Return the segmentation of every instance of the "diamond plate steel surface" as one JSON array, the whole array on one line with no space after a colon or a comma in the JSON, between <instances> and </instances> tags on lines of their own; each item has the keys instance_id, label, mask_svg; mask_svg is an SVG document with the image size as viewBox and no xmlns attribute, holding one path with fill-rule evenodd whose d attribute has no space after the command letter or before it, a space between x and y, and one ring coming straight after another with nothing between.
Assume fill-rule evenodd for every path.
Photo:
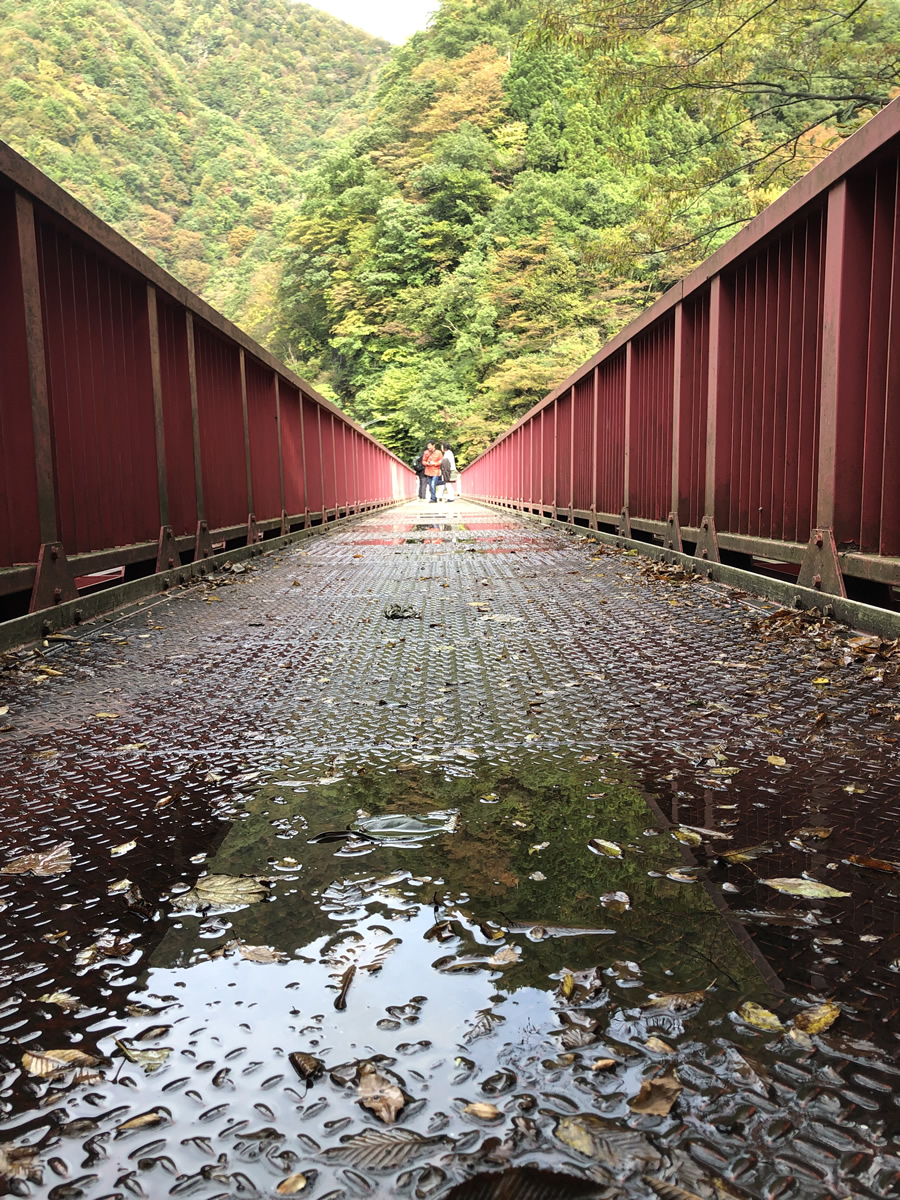
<instances>
[{"instance_id":1,"label":"diamond plate steel surface","mask_svg":"<svg viewBox=\"0 0 900 1200\"><path fill-rule=\"evenodd\" d=\"M607 754L643 794L649 827L716 829L729 837L679 845L678 854L774 995L839 1001L842 1035L781 1055L765 1068L748 1055L743 1092L725 1082L735 1051L714 1021L698 1031L677 1066L683 1097L663 1129L670 1181L704 1196L719 1195L696 1172L727 1179L738 1195L816 1197L888 1195L898 1179L895 1051L898 1020L900 809L898 656L819 620L775 618L774 607L600 545L580 530L545 529L459 501L453 505L420 503L366 519L22 653L6 655L0 690L0 863L70 840L73 870L48 877L0 874L0 1009L0 1140L39 1147L45 1181L15 1179L13 1193L64 1196L268 1194L281 1177L314 1164L315 1195L438 1195L476 1167L519 1160L554 1165L565 1147L546 1136L540 1113L614 1112L622 1082L590 1067L602 1046L546 1064L537 1100L505 1106L518 1122L473 1135L473 1119L445 1115L465 1084L423 1108L417 1131L448 1140L415 1167L378 1181L322 1156L353 1128L344 1109L290 1090L283 1063L265 1062L265 1029L246 1034L260 1077L239 1056L232 1072L213 1022L201 1030L173 1021L177 1065L139 1079L141 1109L128 1086L95 1081L62 1091L19 1070L23 1048L84 1047L150 1019L134 1008L148 969L182 927L164 901L192 884L240 827L256 792L274 778L319 781L436 762L455 779L480 760L514 772L531 757L589 762ZM777 893L758 879L806 875L850 894L838 904ZM416 1095L447 1067L436 1046L409 1030ZM233 1076L261 1133L242 1137L227 1110ZM120 1144L124 1118L163 1107L171 1113ZM144 997L149 1014L178 1002L179 974L172 968L166 992ZM208 1001L235 1018L255 1001L240 991ZM92 963L72 962L113 928L120 941ZM38 998L74 987L83 1010L78 1015ZM184 1087L196 1100L197 1126L188 1129L174 1099ZM296 1019L296 1028L324 1028L320 997ZM622 1195L597 1163L566 1150L566 1157ZM334 1062L364 1058L365 1045L330 1045ZM200 936L221 939L227 922L207 914ZM655 1194L637 1177L620 1183L634 1197ZM495 1072L512 1062L507 1044L496 1049ZM45 1165L55 1155L71 1178L67 1184ZM659 1118L644 1118L636 1126L658 1138ZM414 610L405 620L385 617L390 604ZM656 1033L667 1040L679 1023L660 1019ZM284 817L283 837L297 836L300 825ZM750 850L744 862L724 857L732 849Z\"/></svg>"}]
</instances>

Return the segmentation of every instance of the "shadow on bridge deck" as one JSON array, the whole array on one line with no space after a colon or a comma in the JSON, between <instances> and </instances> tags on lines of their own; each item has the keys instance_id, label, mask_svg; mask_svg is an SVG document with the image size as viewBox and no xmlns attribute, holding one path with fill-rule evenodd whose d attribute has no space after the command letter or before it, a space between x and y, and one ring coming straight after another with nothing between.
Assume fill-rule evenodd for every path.
<instances>
[{"instance_id":1,"label":"shadow on bridge deck","mask_svg":"<svg viewBox=\"0 0 900 1200\"><path fill-rule=\"evenodd\" d=\"M412 505L362 519L7 660L0 697L2 866L67 841L59 872L0 874L1 1143L29 1147L15 1169L66 1196L265 1194L299 1172L314 1196L439 1195L477 1169L529 1162L596 1179L603 1195L885 1196L896 1183L897 1018L900 693L895 659L817 617L774 617L772 607L595 542L460 502ZM402 1092L396 1135L359 1103L359 1063L369 1061ZM44 1077L22 1069L23 1053L69 1048L92 1055L82 1074L51 1062ZM802 1013L826 1000L841 1006L833 1026L806 1036ZM320 1058L328 1070L307 1089L287 1057L297 1051ZM653 1078L675 1104L668 1113L642 1111L641 1083ZM783 1028L762 1029L736 1015L747 1000L774 1011ZM764 881L807 879L838 894L803 898ZM412 615L386 619L388 605Z\"/></svg>"}]
</instances>

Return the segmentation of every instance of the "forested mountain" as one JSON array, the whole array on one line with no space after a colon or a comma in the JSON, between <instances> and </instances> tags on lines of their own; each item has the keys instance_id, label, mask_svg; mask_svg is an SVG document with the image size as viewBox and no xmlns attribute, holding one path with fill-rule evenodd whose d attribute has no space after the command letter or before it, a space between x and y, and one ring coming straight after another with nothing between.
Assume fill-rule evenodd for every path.
<instances>
[{"instance_id":1,"label":"forested mountain","mask_svg":"<svg viewBox=\"0 0 900 1200\"><path fill-rule=\"evenodd\" d=\"M444 0L427 31L413 36L383 71L370 118L311 170L297 217L289 227L276 336L277 350L402 454L430 433L450 435L467 455L479 450L635 315L887 101L898 77L897 0L838 0L827 7L811 0L679 0Z\"/></svg>"},{"instance_id":2,"label":"forested mountain","mask_svg":"<svg viewBox=\"0 0 900 1200\"><path fill-rule=\"evenodd\" d=\"M281 228L301 193L300 169L359 120L361 104L389 50L387 44L309 6L289 0L0 0L0 136L183 281L264 338L279 272L273 262Z\"/></svg>"},{"instance_id":3,"label":"forested mountain","mask_svg":"<svg viewBox=\"0 0 900 1200\"><path fill-rule=\"evenodd\" d=\"M452 438L468 458L888 100L900 84L899 0L562 0L443 0L427 30L394 49L311 8L281 0L0 0L0 134L407 457L427 434Z\"/></svg>"}]
</instances>

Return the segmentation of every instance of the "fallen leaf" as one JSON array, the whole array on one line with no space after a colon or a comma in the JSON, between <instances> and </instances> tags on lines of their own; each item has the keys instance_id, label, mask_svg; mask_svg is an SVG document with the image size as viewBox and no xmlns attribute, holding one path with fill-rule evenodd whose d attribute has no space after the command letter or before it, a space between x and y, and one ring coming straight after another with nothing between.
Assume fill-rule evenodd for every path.
<instances>
[{"instance_id":1,"label":"fallen leaf","mask_svg":"<svg viewBox=\"0 0 900 1200\"><path fill-rule=\"evenodd\" d=\"M242 958L255 963L265 964L270 963L281 963L287 961L289 955L264 945L248 945L239 941L236 947Z\"/></svg>"},{"instance_id":2,"label":"fallen leaf","mask_svg":"<svg viewBox=\"0 0 900 1200\"><path fill-rule=\"evenodd\" d=\"M293 1195L297 1194L307 1186L307 1177L301 1171L290 1176L277 1185L276 1189L276 1193L280 1195Z\"/></svg>"},{"instance_id":3,"label":"fallen leaf","mask_svg":"<svg viewBox=\"0 0 900 1200\"><path fill-rule=\"evenodd\" d=\"M0 869L0 874L11 875L31 873L37 876L49 876L67 873L72 865L72 857L69 851L74 842L67 841L59 843L47 850L33 852L11 860Z\"/></svg>"},{"instance_id":4,"label":"fallen leaf","mask_svg":"<svg viewBox=\"0 0 900 1200\"><path fill-rule=\"evenodd\" d=\"M493 1103L476 1101L468 1104L463 1108L462 1112L467 1115L473 1116L479 1119L490 1120L503 1116L501 1112Z\"/></svg>"},{"instance_id":5,"label":"fallen leaf","mask_svg":"<svg viewBox=\"0 0 900 1200\"><path fill-rule=\"evenodd\" d=\"M657 1169L663 1165L662 1157L645 1136L634 1130L621 1128L617 1123L592 1114L580 1113L558 1119L553 1134L559 1141L580 1153L598 1161L621 1178L648 1167Z\"/></svg>"},{"instance_id":6,"label":"fallen leaf","mask_svg":"<svg viewBox=\"0 0 900 1200\"><path fill-rule=\"evenodd\" d=\"M500 967L512 965L520 960L520 952L519 947L515 945L511 945L501 949L486 960L488 964L495 967Z\"/></svg>"},{"instance_id":7,"label":"fallen leaf","mask_svg":"<svg viewBox=\"0 0 900 1200\"><path fill-rule=\"evenodd\" d=\"M789 894L807 898L838 898L849 897L851 893L835 889L825 884L802 878L781 877L769 879L760 879L760 882L779 891Z\"/></svg>"},{"instance_id":8,"label":"fallen leaf","mask_svg":"<svg viewBox=\"0 0 900 1200\"><path fill-rule=\"evenodd\" d=\"M734 767L717 767L712 769L708 772L712 775L722 777L729 777L737 775L740 771L740 768Z\"/></svg>"},{"instance_id":9,"label":"fallen leaf","mask_svg":"<svg viewBox=\"0 0 900 1200\"><path fill-rule=\"evenodd\" d=\"M540 871L536 871L529 874L528 878L534 881L542 882L546 880L546 875Z\"/></svg>"},{"instance_id":10,"label":"fallen leaf","mask_svg":"<svg viewBox=\"0 0 900 1200\"><path fill-rule=\"evenodd\" d=\"M672 868L666 872L666 878L676 882L689 884L697 882L697 876L688 869L678 868Z\"/></svg>"},{"instance_id":11,"label":"fallen leaf","mask_svg":"<svg viewBox=\"0 0 900 1200\"><path fill-rule=\"evenodd\" d=\"M612 1058L600 1058L595 1060L591 1065L591 1071L597 1071L613 1069L618 1065L616 1060Z\"/></svg>"},{"instance_id":12,"label":"fallen leaf","mask_svg":"<svg viewBox=\"0 0 900 1200\"><path fill-rule=\"evenodd\" d=\"M788 1035L791 1041L805 1049L814 1049L814 1044L809 1035L805 1032L797 1028L789 1028Z\"/></svg>"},{"instance_id":13,"label":"fallen leaf","mask_svg":"<svg viewBox=\"0 0 900 1200\"><path fill-rule=\"evenodd\" d=\"M728 851L723 851L722 857L732 864L744 864L748 862L762 854L771 853L774 847L769 842L757 845Z\"/></svg>"},{"instance_id":14,"label":"fallen leaf","mask_svg":"<svg viewBox=\"0 0 900 1200\"><path fill-rule=\"evenodd\" d=\"M706 998L706 990L692 991L693 992L661 994L651 999L644 1005L644 1009L668 1009L674 1012L685 1011L698 1006L702 1004Z\"/></svg>"},{"instance_id":15,"label":"fallen leaf","mask_svg":"<svg viewBox=\"0 0 900 1200\"><path fill-rule=\"evenodd\" d=\"M593 838L588 843L588 847L593 853L604 856L615 858L623 858L623 852L621 846L613 842L597 838Z\"/></svg>"},{"instance_id":16,"label":"fallen leaf","mask_svg":"<svg viewBox=\"0 0 900 1200\"><path fill-rule=\"evenodd\" d=\"M803 838L815 838L821 840L827 839L833 833L833 827L807 826L790 831L788 836Z\"/></svg>"},{"instance_id":17,"label":"fallen leaf","mask_svg":"<svg viewBox=\"0 0 900 1200\"><path fill-rule=\"evenodd\" d=\"M807 1034L817 1034L829 1028L837 1019L841 1011L840 1005L827 1001L802 1011L793 1019L793 1027Z\"/></svg>"},{"instance_id":18,"label":"fallen leaf","mask_svg":"<svg viewBox=\"0 0 900 1200\"><path fill-rule=\"evenodd\" d=\"M677 1051L672 1047L661 1039L655 1036L649 1036L644 1044L649 1049L657 1053L673 1054Z\"/></svg>"},{"instance_id":19,"label":"fallen leaf","mask_svg":"<svg viewBox=\"0 0 900 1200\"><path fill-rule=\"evenodd\" d=\"M138 1129L154 1127L165 1123L171 1120L171 1113L166 1108L157 1108L137 1115L116 1126L117 1131L122 1132Z\"/></svg>"},{"instance_id":20,"label":"fallen leaf","mask_svg":"<svg viewBox=\"0 0 900 1200\"><path fill-rule=\"evenodd\" d=\"M114 1039L116 1045L128 1060L142 1067L147 1074L154 1072L161 1067L172 1053L172 1048L164 1047L160 1048L140 1049L135 1048L118 1039Z\"/></svg>"},{"instance_id":21,"label":"fallen leaf","mask_svg":"<svg viewBox=\"0 0 900 1200\"><path fill-rule=\"evenodd\" d=\"M820 676L812 680L813 684L821 686L829 684L831 682L829 677Z\"/></svg>"},{"instance_id":22,"label":"fallen leaf","mask_svg":"<svg viewBox=\"0 0 900 1200\"><path fill-rule=\"evenodd\" d=\"M65 1048L39 1052L27 1051L23 1053L22 1064L27 1073L40 1077L49 1077L70 1069L73 1067L96 1066L100 1060L93 1056L75 1049Z\"/></svg>"},{"instance_id":23,"label":"fallen leaf","mask_svg":"<svg viewBox=\"0 0 900 1200\"><path fill-rule=\"evenodd\" d=\"M125 878L109 885L107 889L108 894L112 895L128 891L132 885L132 880Z\"/></svg>"},{"instance_id":24,"label":"fallen leaf","mask_svg":"<svg viewBox=\"0 0 900 1200\"><path fill-rule=\"evenodd\" d=\"M287 1057L297 1073L303 1080L308 1081L316 1078L324 1072L324 1062L317 1058L304 1052L291 1052Z\"/></svg>"},{"instance_id":25,"label":"fallen leaf","mask_svg":"<svg viewBox=\"0 0 900 1200\"><path fill-rule=\"evenodd\" d=\"M133 950L132 939L128 937L118 937L110 932L102 935L93 943L78 952L75 958L76 964L81 966L90 965L102 960L110 958L127 958Z\"/></svg>"},{"instance_id":26,"label":"fallen leaf","mask_svg":"<svg viewBox=\"0 0 900 1200\"><path fill-rule=\"evenodd\" d=\"M80 1011L84 1006L78 1000L66 992L54 992L52 993L47 993L38 997L39 1002L56 1004L60 1007L67 1011Z\"/></svg>"},{"instance_id":27,"label":"fallen leaf","mask_svg":"<svg viewBox=\"0 0 900 1200\"><path fill-rule=\"evenodd\" d=\"M120 856L125 854L136 848L137 844L137 840L133 840L126 843L121 844L111 848L110 853L111 856Z\"/></svg>"},{"instance_id":28,"label":"fallen leaf","mask_svg":"<svg viewBox=\"0 0 900 1200\"><path fill-rule=\"evenodd\" d=\"M367 1061L360 1064L359 1073L358 1096L363 1106L370 1109L386 1124L392 1124L405 1105L405 1100L401 1089L379 1073L372 1062Z\"/></svg>"},{"instance_id":29,"label":"fallen leaf","mask_svg":"<svg viewBox=\"0 0 900 1200\"><path fill-rule=\"evenodd\" d=\"M37 1157L37 1149L33 1146L17 1146L10 1141L0 1146L0 1180L7 1181L11 1179L19 1179L41 1184L43 1179L41 1166Z\"/></svg>"},{"instance_id":30,"label":"fallen leaf","mask_svg":"<svg viewBox=\"0 0 900 1200\"><path fill-rule=\"evenodd\" d=\"M632 904L629 895L623 891L615 891L600 895L600 901L602 906L614 912L622 912L628 910Z\"/></svg>"},{"instance_id":31,"label":"fallen leaf","mask_svg":"<svg viewBox=\"0 0 900 1200\"><path fill-rule=\"evenodd\" d=\"M369 1127L356 1134L346 1136L342 1144L329 1147L322 1153L329 1159L341 1161L362 1169L384 1170L402 1166L410 1159L436 1150L441 1143L436 1139L428 1139L412 1130L401 1127L391 1128Z\"/></svg>"},{"instance_id":32,"label":"fallen leaf","mask_svg":"<svg viewBox=\"0 0 900 1200\"><path fill-rule=\"evenodd\" d=\"M852 795L855 794L865 794L868 790L865 785L851 784L844 786L843 790L847 793Z\"/></svg>"},{"instance_id":33,"label":"fallen leaf","mask_svg":"<svg viewBox=\"0 0 900 1200\"><path fill-rule=\"evenodd\" d=\"M697 846L702 844L702 838L698 833L693 830L679 828L672 831L672 837L681 843L692 846Z\"/></svg>"},{"instance_id":34,"label":"fallen leaf","mask_svg":"<svg viewBox=\"0 0 900 1200\"><path fill-rule=\"evenodd\" d=\"M102 719L117 719L120 714L115 712L110 712L100 711L95 713L95 717Z\"/></svg>"},{"instance_id":35,"label":"fallen leaf","mask_svg":"<svg viewBox=\"0 0 900 1200\"><path fill-rule=\"evenodd\" d=\"M775 766L786 766L786 759L778 755L769 755L767 759L768 764Z\"/></svg>"},{"instance_id":36,"label":"fallen leaf","mask_svg":"<svg viewBox=\"0 0 900 1200\"><path fill-rule=\"evenodd\" d=\"M268 897L270 891L254 876L233 876L221 874L202 876L189 891L173 898L172 903L173 907L180 910L199 908L221 909L241 907L259 902Z\"/></svg>"},{"instance_id":37,"label":"fallen leaf","mask_svg":"<svg viewBox=\"0 0 900 1200\"><path fill-rule=\"evenodd\" d=\"M627 1102L633 1112L649 1115L667 1115L683 1089L674 1072L673 1070L661 1076L642 1082L638 1095Z\"/></svg>"},{"instance_id":38,"label":"fallen leaf","mask_svg":"<svg viewBox=\"0 0 900 1200\"><path fill-rule=\"evenodd\" d=\"M740 1018L747 1023L759 1029L770 1032L780 1032L784 1027L777 1015L765 1008L751 1001L747 1001L741 1005L737 1011Z\"/></svg>"},{"instance_id":39,"label":"fallen leaf","mask_svg":"<svg viewBox=\"0 0 900 1200\"><path fill-rule=\"evenodd\" d=\"M857 866L873 870L890 873L895 873L900 871L900 864L889 861L858 855L850 855L848 861Z\"/></svg>"}]
</instances>

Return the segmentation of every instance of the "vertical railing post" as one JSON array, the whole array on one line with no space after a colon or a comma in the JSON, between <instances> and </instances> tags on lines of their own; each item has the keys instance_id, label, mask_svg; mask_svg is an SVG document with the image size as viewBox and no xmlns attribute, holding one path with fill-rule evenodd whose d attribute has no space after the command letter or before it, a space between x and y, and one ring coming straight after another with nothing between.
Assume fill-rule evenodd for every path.
<instances>
[{"instance_id":1,"label":"vertical railing post","mask_svg":"<svg viewBox=\"0 0 900 1200\"><path fill-rule=\"evenodd\" d=\"M283 442L283 437L280 398L280 382L278 372L273 371L275 403L279 466L281 521L281 531L282 535L289 533L289 523L287 519Z\"/></svg>"},{"instance_id":2,"label":"vertical railing post","mask_svg":"<svg viewBox=\"0 0 900 1200\"><path fill-rule=\"evenodd\" d=\"M248 514L254 514L252 468L252 464L250 444L249 416L246 377L246 365L244 348L239 348L239 362L241 397L244 437L244 449L247 490Z\"/></svg>"},{"instance_id":3,"label":"vertical railing post","mask_svg":"<svg viewBox=\"0 0 900 1200\"><path fill-rule=\"evenodd\" d=\"M169 512L162 385L157 299L156 288L149 282L146 287L146 302L150 364L150 376L153 401L159 507L159 523L162 528L169 526Z\"/></svg>"},{"instance_id":4,"label":"vertical railing post","mask_svg":"<svg viewBox=\"0 0 900 1200\"><path fill-rule=\"evenodd\" d=\"M680 520L682 516L680 501L680 453L681 431L682 370L685 327L682 301L675 304L674 317L673 393L672 438L672 473L670 509Z\"/></svg>"},{"instance_id":5,"label":"vertical railing post","mask_svg":"<svg viewBox=\"0 0 900 1200\"><path fill-rule=\"evenodd\" d=\"M17 192L15 198L19 261L21 276L31 411L40 545L29 610L34 611L77 598L74 577L68 565L64 549L59 541L49 389L46 367L41 289L34 210L31 199Z\"/></svg>"},{"instance_id":6,"label":"vertical railing post","mask_svg":"<svg viewBox=\"0 0 900 1200\"><path fill-rule=\"evenodd\" d=\"M867 333L870 273L861 269L867 244L864 217L846 178L833 186L829 192L825 247L820 408L819 417L816 522L819 529L832 528L838 541L856 542L859 535L861 490L858 484L863 465L865 380L867 373Z\"/></svg>"},{"instance_id":7,"label":"vertical railing post","mask_svg":"<svg viewBox=\"0 0 900 1200\"><path fill-rule=\"evenodd\" d=\"M305 427L305 414L306 406L304 394L300 390L299 394L300 410L301 452L303 475L303 507L304 517L303 528L307 527L309 523L309 500L307 457Z\"/></svg>"},{"instance_id":8,"label":"vertical railing post","mask_svg":"<svg viewBox=\"0 0 900 1200\"><path fill-rule=\"evenodd\" d=\"M697 544L697 555L712 561L719 561L717 529L728 525L730 496L730 448L728 436L733 399L733 295L719 274L711 280L707 374L708 384L707 395L705 498L701 529Z\"/></svg>"},{"instance_id":9,"label":"vertical railing post","mask_svg":"<svg viewBox=\"0 0 900 1200\"><path fill-rule=\"evenodd\" d=\"M203 490L203 477L200 432L196 355L193 315L187 308L185 312L186 332L186 340L191 409L197 519L197 530L195 540L194 561L211 556L212 546L208 523L206 517Z\"/></svg>"},{"instance_id":10,"label":"vertical railing post","mask_svg":"<svg viewBox=\"0 0 900 1200\"><path fill-rule=\"evenodd\" d=\"M634 382L633 357L633 338L626 343L625 366L625 391L623 445L623 494L621 520L619 528L620 534L627 537L631 536L630 519L630 486L632 407L632 397Z\"/></svg>"},{"instance_id":11,"label":"vertical railing post","mask_svg":"<svg viewBox=\"0 0 900 1200\"><path fill-rule=\"evenodd\" d=\"M599 374L599 367L595 366L593 371L592 388L592 427L590 453L592 464L591 503L591 512L590 527L596 530L598 525L597 520L598 445Z\"/></svg>"},{"instance_id":12,"label":"vertical railing post","mask_svg":"<svg viewBox=\"0 0 900 1200\"><path fill-rule=\"evenodd\" d=\"M574 524L574 478L575 456L575 388L574 383L570 390L570 443L569 480L570 484L569 491L569 522Z\"/></svg>"},{"instance_id":13,"label":"vertical railing post","mask_svg":"<svg viewBox=\"0 0 900 1200\"><path fill-rule=\"evenodd\" d=\"M29 198L17 192L15 199L19 255L24 303L26 343L37 488L38 510L41 544L56 543L58 534L48 381L46 372L41 291L33 204Z\"/></svg>"}]
</instances>

